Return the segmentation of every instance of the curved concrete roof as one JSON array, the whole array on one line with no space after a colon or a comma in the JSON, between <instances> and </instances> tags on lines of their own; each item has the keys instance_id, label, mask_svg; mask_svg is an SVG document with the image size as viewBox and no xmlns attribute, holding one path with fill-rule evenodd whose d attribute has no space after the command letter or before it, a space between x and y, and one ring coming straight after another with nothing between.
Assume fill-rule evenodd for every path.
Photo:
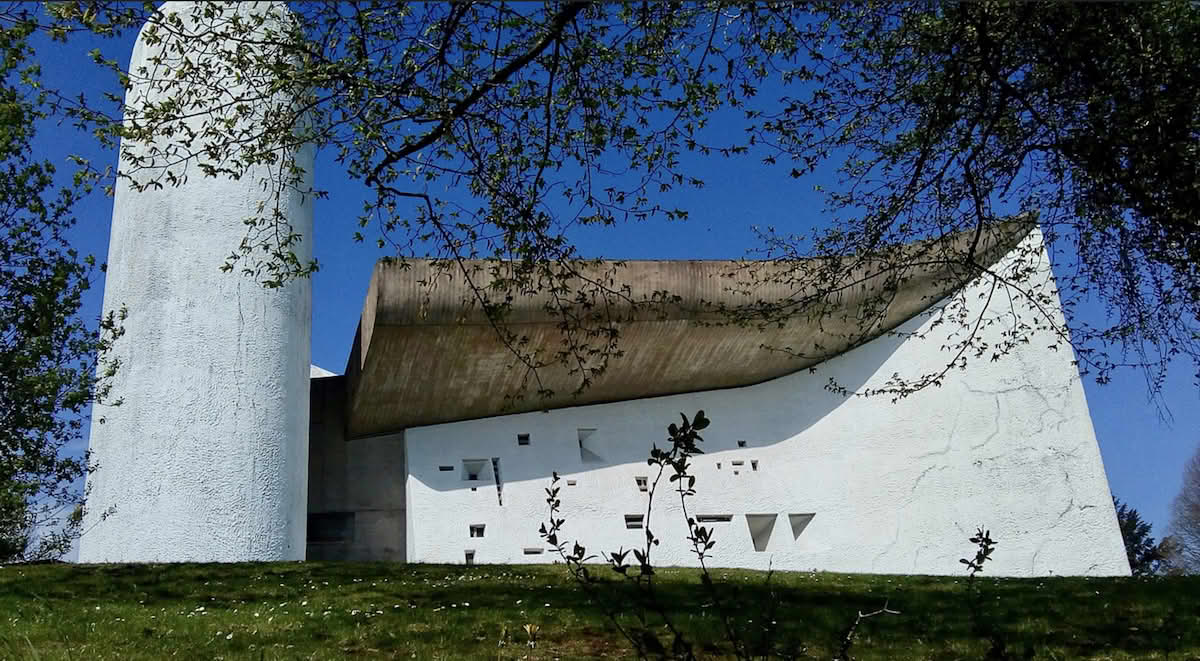
<instances>
[{"instance_id":1,"label":"curved concrete roof","mask_svg":"<svg viewBox=\"0 0 1200 661\"><path fill-rule=\"evenodd\" d=\"M770 262L682 261L583 262L570 264L580 274L573 286L593 278L611 294L588 297L593 307L574 305L573 313L595 316L593 327L605 327L609 318L619 330L618 355L579 393L581 375L553 359L566 344L552 294L543 290L513 297L500 331L491 324L475 299L475 287L496 298L492 284L511 265L476 260L465 263L470 282L457 264L420 259L376 264L346 373L347 437L387 433L409 427L498 415L754 384L812 366L893 329L949 295L977 273L962 264L962 257L977 238L974 232L905 245L887 257L850 265L854 258L823 258L780 264ZM989 226L977 240L976 262L990 265L1015 247L1033 226L1025 221L1013 221ZM505 339L549 362L536 372L542 387L553 392L543 396ZM808 283L832 269L847 275L836 288L801 287L793 273ZM769 322L734 323L729 320L759 318L766 312ZM594 350L606 342L599 335L586 340ZM771 308L772 301L783 301L787 309Z\"/></svg>"}]
</instances>

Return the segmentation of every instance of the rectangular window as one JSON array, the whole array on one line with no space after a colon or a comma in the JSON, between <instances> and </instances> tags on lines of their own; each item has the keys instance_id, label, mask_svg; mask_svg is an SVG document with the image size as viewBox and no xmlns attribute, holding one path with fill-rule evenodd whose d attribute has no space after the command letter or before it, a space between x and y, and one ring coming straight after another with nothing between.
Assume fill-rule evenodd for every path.
<instances>
[{"instance_id":1,"label":"rectangular window","mask_svg":"<svg viewBox=\"0 0 1200 661\"><path fill-rule=\"evenodd\" d=\"M625 515L624 519L625 519L626 528L631 529L641 529L643 526L643 515Z\"/></svg>"},{"instance_id":2,"label":"rectangular window","mask_svg":"<svg viewBox=\"0 0 1200 661\"><path fill-rule=\"evenodd\" d=\"M485 524L475 524L469 526L469 536L473 538L480 538L484 537Z\"/></svg>"},{"instance_id":3,"label":"rectangular window","mask_svg":"<svg viewBox=\"0 0 1200 661\"><path fill-rule=\"evenodd\" d=\"M530 434L526 433L517 434L517 442L519 446L526 446L530 445Z\"/></svg>"}]
</instances>

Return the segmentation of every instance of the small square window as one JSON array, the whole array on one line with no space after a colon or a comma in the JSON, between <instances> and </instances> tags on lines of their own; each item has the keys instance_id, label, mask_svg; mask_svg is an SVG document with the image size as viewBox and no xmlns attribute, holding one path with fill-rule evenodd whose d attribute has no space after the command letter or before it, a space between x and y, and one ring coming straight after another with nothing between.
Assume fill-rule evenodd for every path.
<instances>
[{"instance_id":1,"label":"small square window","mask_svg":"<svg viewBox=\"0 0 1200 661\"><path fill-rule=\"evenodd\" d=\"M635 482L639 491L642 492L648 492L648 480L647 476L635 476Z\"/></svg>"},{"instance_id":2,"label":"small square window","mask_svg":"<svg viewBox=\"0 0 1200 661\"><path fill-rule=\"evenodd\" d=\"M484 537L485 524L475 524L469 526L469 533L470 537L475 538L480 538Z\"/></svg>"},{"instance_id":3,"label":"small square window","mask_svg":"<svg viewBox=\"0 0 1200 661\"><path fill-rule=\"evenodd\" d=\"M625 515L625 520L626 528L631 529L641 529L643 526L643 515Z\"/></svg>"},{"instance_id":4,"label":"small square window","mask_svg":"<svg viewBox=\"0 0 1200 661\"><path fill-rule=\"evenodd\" d=\"M483 459L462 460L462 479L466 481L480 481L482 473L488 464L488 460Z\"/></svg>"},{"instance_id":5,"label":"small square window","mask_svg":"<svg viewBox=\"0 0 1200 661\"><path fill-rule=\"evenodd\" d=\"M743 440L738 440L737 443L737 447L741 448L745 448L747 445L747 441Z\"/></svg>"},{"instance_id":6,"label":"small square window","mask_svg":"<svg viewBox=\"0 0 1200 661\"><path fill-rule=\"evenodd\" d=\"M522 433L517 435L517 442L519 446L526 446L530 445L530 434L526 433Z\"/></svg>"}]
</instances>

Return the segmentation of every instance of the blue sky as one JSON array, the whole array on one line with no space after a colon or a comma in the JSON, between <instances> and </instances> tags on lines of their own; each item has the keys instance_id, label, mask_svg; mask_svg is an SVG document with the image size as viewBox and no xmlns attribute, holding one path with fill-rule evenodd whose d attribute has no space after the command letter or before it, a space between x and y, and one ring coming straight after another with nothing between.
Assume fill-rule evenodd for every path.
<instances>
[{"instance_id":1,"label":"blue sky","mask_svg":"<svg viewBox=\"0 0 1200 661\"><path fill-rule=\"evenodd\" d=\"M707 185L682 200L692 217L685 223L646 222L609 229L587 229L575 235L581 252L587 256L633 259L704 259L741 257L755 245L752 225L802 232L821 219L822 199L810 189L822 179L793 180L784 168L766 168L750 158L737 161L706 160L695 165ZM1174 420L1164 420L1149 399L1141 373L1124 371L1103 387L1085 379L1085 391L1113 493L1139 510L1153 525L1156 538L1165 533L1171 500L1179 490L1182 466L1200 441L1200 393L1191 381L1190 365L1178 364L1164 387L1164 401ZM314 252L322 268L313 277L313 363L339 373L344 369L374 261L384 254L371 243L355 243L352 239L364 194L359 184L348 180L329 154L319 154L316 175L319 187L330 191L329 199L316 201ZM46 84L93 95L110 83L108 76L96 72L84 53L97 44L81 41L66 45L50 44L38 49ZM91 138L68 126L42 125L36 147L40 157L52 160L64 173L72 171L66 154L83 154L99 165L115 164L115 153L100 150ZM78 208L79 226L74 238L82 251L105 259L112 210L111 199L97 193ZM103 278L97 280L82 312L89 320L99 317ZM101 44L106 54L126 61L133 41L128 37ZM231 246L241 237L230 237Z\"/></svg>"}]
</instances>

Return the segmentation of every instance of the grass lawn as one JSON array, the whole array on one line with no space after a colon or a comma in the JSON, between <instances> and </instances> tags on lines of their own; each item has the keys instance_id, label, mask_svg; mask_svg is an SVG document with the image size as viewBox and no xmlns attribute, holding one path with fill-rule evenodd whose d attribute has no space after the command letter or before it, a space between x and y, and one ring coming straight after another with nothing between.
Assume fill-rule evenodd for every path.
<instances>
[{"instance_id":1,"label":"grass lawn","mask_svg":"<svg viewBox=\"0 0 1200 661\"><path fill-rule=\"evenodd\" d=\"M310 659L314 658L523 659L629 658L631 649L606 617L600 600L572 584L561 566L461 566L317 563L224 565L0 566L0 658L61 659ZM715 570L726 604L746 630L757 636L774 593L781 640L803 643L810 658L830 659L858 611L872 611L886 603L901 614L873 617L859 625L852 653L858 659L983 659L989 642L972 635L964 578L776 572L768 592L758 571ZM983 611L1015 658L1060 659L1200 659L1200 577L1159 579L982 579ZM661 570L660 595L678 626L694 640L701 658L728 658L719 618L693 570ZM536 647L527 646L526 623L539 627ZM605 593L621 595L619 586Z\"/></svg>"}]
</instances>

